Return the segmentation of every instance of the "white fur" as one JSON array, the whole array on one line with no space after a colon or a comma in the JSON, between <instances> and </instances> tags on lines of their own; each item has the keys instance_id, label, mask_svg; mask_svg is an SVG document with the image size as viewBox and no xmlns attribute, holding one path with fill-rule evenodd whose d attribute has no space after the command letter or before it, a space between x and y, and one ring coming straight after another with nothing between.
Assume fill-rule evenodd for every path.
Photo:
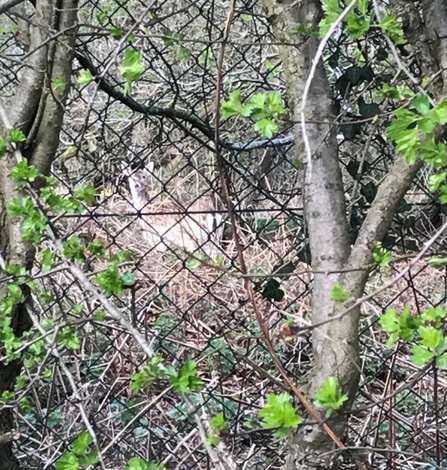
<instances>
[{"instance_id":1,"label":"white fur","mask_svg":"<svg viewBox=\"0 0 447 470\"><path fill-rule=\"evenodd\" d=\"M154 212L154 214L143 215L139 220L146 241L160 252L165 252L169 246L177 248L191 254L196 253L199 249L211 258L215 258L220 252L215 248L223 236L223 218L221 214L212 213L213 207L209 198L203 197L194 202L185 212L180 205L169 202L151 204L149 200L148 191L153 174L154 166L152 161L147 168L133 172L124 170L128 177L130 191L135 209L142 212ZM194 214L187 211L196 211L201 213ZM175 211L179 214L168 214Z\"/></svg>"}]
</instances>

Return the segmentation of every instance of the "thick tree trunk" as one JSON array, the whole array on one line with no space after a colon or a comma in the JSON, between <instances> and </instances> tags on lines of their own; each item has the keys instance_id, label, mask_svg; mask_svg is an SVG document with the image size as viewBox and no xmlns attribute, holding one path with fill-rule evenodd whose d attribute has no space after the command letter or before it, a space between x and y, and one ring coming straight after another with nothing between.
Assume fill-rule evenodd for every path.
<instances>
[{"instance_id":1,"label":"thick tree trunk","mask_svg":"<svg viewBox=\"0 0 447 470\"><path fill-rule=\"evenodd\" d=\"M36 5L35 26L31 26L29 51L34 51L29 60L30 69L26 67L16 93L10 105L6 107L7 119L13 128L21 129L29 139L27 143L26 156L43 174L48 174L59 143L59 137L72 70L71 61L66 59L73 54L74 38L73 27L76 23L77 15L77 0L64 0L55 5L54 0L37 0ZM22 196L15 183L9 176L11 169L17 162L11 151L0 163L0 246L4 260L8 264L21 265L31 270L36 247L22 241L20 221L9 217L6 210L7 203L10 199ZM19 470L19 463L13 454L12 439L8 440L5 436L14 431L13 414L11 409L2 409L0 413L0 470ZM20 360L9 362L0 362L0 394L14 389L16 378L20 372L22 364ZM19 337L32 326L25 305L17 305L12 314L12 324L15 335ZM48 88L57 76L67 84L63 95L53 89L50 94ZM54 43L48 41L49 35L54 33L53 28L57 31L66 31L66 37L62 36ZM0 130L2 135L6 135L8 124L2 116ZM7 287L4 283L0 288L0 300L6 295ZM23 293L29 303L29 291L25 289Z\"/></svg>"},{"instance_id":2,"label":"thick tree trunk","mask_svg":"<svg viewBox=\"0 0 447 470\"><path fill-rule=\"evenodd\" d=\"M311 178L306 178L305 195L305 216L308 226L313 269L330 273L347 268L362 268L371 263L375 242L381 240L389 229L393 217L421 166L421 161L412 166L398 158L381 186L363 225L353 248L349 246L342 178L338 158L338 148L333 129L330 125L307 124L307 132L312 154L312 167ZM322 16L321 6L319 0L263 0L263 4L272 25L277 40L289 44L280 48L280 54L285 72L287 95L296 122L300 120L301 99L306 81L319 44L316 38L298 37L289 33L301 25L312 23L315 29ZM314 367L309 376L305 391L311 400L328 376L337 377L344 393L350 396L342 412L349 410L357 390L360 369L359 363L358 325L361 309L355 309L348 315L313 330ZM345 274L315 274L312 304L312 323L318 324L336 316L343 307L336 306L329 296L335 283L339 282L355 299L363 295L369 272L356 270ZM321 427L304 424L289 440L290 447L285 469L328 468L330 458L321 455L333 449L334 444ZM324 65L319 62L306 105L306 118L310 121L333 122L332 96ZM425 71L435 73L444 62L445 49L431 47L430 52L436 49L440 52L425 59ZM346 430L346 413L332 416L328 423L339 438L343 440ZM300 124L295 126L296 156L302 160L305 154ZM432 12L434 3L443 4L442 0L433 2L426 0L425 9ZM436 31L439 38L444 30L438 19ZM426 48L420 55L427 54ZM406 6L408 1L400 0Z\"/></svg>"}]
</instances>

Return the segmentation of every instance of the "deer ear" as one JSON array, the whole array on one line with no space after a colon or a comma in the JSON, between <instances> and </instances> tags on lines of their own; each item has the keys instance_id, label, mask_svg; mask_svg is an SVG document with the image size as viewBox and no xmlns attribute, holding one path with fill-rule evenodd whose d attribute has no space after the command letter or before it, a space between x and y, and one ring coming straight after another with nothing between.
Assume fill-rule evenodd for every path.
<instances>
[{"instance_id":1,"label":"deer ear","mask_svg":"<svg viewBox=\"0 0 447 470\"><path fill-rule=\"evenodd\" d=\"M155 165L154 162L149 162L143 167L143 171L146 177L149 178L153 177Z\"/></svg>"}]
</instances>

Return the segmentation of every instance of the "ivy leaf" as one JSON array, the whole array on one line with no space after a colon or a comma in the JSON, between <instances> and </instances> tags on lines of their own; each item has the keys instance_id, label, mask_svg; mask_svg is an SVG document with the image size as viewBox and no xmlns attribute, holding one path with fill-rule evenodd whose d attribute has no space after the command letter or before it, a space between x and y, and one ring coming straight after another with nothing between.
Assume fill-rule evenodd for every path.
<instances>
[{"instance_id":1,"label":"ivy leaf","mask_svg":"<svg viewBox=\"0 0 447 470\"><path fill-rule=\"evenodd\" d=\"M273 279L270 279L266 284L263 290L262 289L261 295L266 299L270 299L279 302L284 298L284 291L280 288L280 284L277 280Z\"/></svg>"},{"instance_id":2,"label":"ivy leaf","mask_svg":"<svg viewBox=\"0 0 447 470\"><path fill-rule=\"evenodd\" d=\"M121 279L122 279L122 284L125 286L133 286L135 283L135 274L132 272L128 271L124 273Z\"/></svg>"},{"instance_id":3,"label":"ivy leaf","mask_svg":"<svg viewBox=\"0 0 447 470\"><path fill-rule=\"evenodd\" d=\"M125 78L126 82L124 89L124 94L126 95L132 93L132 86L133 82L139 80L144 70L144 67L142 61L142 54L136 50L130 47L125 50L123 61L121 65L118 68L122 76Z\"/></svg>"}]
</instances>

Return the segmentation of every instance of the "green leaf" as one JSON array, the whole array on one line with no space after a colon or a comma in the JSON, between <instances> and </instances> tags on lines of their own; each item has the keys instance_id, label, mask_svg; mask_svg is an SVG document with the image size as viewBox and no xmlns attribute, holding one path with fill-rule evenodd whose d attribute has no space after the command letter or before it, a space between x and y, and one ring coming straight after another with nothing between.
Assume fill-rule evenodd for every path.
<instances>
[{"instance_id":1,"label":"green leaf","mask_svg":"<svg viewBox=\"0 0 447 470\"><path fill-rule=\"evenodd\" d=\"M317 407L323 408L327 408L328 410L327 416L330 416L334 410L338 410L348 398L347 394L342 394L337 379L333 377L329 377L329 378L325 380L321 386L319 391L315 394L315 403Z\"/></svg>"},{"instance_id":2,"label":"green leaf","mask_svg":"<svg viewBox=\"0 0 447 470\"><path fill-rule=\"evenodd\" d=\"M94 81L94 77L91 73L90 70L82 70L79 77L77 81L79 85L84 86L88 85L89 84L93 81Z\"/></svg>"},{"instance_id":3,"label":"green leaf","mask_svg":"<svg viewBox=\"0 0 447 470\"><path fill-rule=\"evenodd\" d=\"M389 347L400 338L406 341L412 341L416 331L421 323L421 319L411 317L409 308L407 306L403 311L399 317L394 309L389 309L381 316L380 323L384 330L391 335L387 343Z\"/></svg>"},{"instance_id":4,"label":"green leaf","mask_svg":"<svg viewBox=\"0 0 447 470\"><path fill-rule=\"evenodd\" d=\"M342 10L341 9L338 0L324 0L322 3L322 8L326 15L324 19L320 21L319 25L319 29L320 37L323 38L327 34L330 29L332 25L338 18Z\"/></svg>"},{"instance_id":5,"label":"green leaf","mask_svg":"<svg viewBox=\"0 0 447 470\"><path fill-rule=\"evenodd\" d=\"M436 364L438 368L443 370L447 369L447 354L443 354L441 355L436 357Z\"/></svg>"},{"instance_id":6,"label":"green leaf","mask_svg":"<svg viewBox=\"0 0 447 470\"><path fill-rule=\"evenodd\" d=\"M124 95L132 93L132 85L135 81L139 80L144 70L144 67L142 61L142 54L133 48L129 46L124 53L124 57L122 63L118 68L119 71L126 81L124 89Z\"/></svg>"},{"instance_id":7,"label":"green leaf","mask_svg":"<svg viewBox=\"0 0 447 470\"><path fill-rule=\"evenodd\" d=\"M53 265L53 255L51 251L47 248L43 250L42 255L42 262L41 260L42 268L42 273L46 273L50 271L52 269Z\"/></svg>"},{"instance_id":8,"label":"green leaf","mask_svg":"<svg viewBox=\"0 0 447 470\"><path fill-rule=\"evenodd\" d=\"M134 457L129 460L127 466L126 464L125 470L148 470L149 462L139 457Z\"/></svg>"},{"instance_id":9,"label":"green leaf","mask_svg":"<svg viewBox=\"0 0 447 470\"><path fill-rule=\"evenodd\" d=\"M389 264L392 260L392 256L391 252L382 247L382 242L377 242L376 245L375 249L373 253L373 258L374 260L379 266L384 267L389 265Z\"/></svg>"},{"instance_id":10,"label":"green leaf","mask_svg":"<svg viewBox=\"0 0 447 470\"><path fill-rule=\"evenodd\" d=\"M94 186L90 185L89 185L78 188L75 192L75 198L76 198L85 202L90 205L92 205L95 201L96 192Z\"/></svg>"},{"instance_id":11,"label":"green leaf","mask_svg":"<svg viewBox=\"0 0 447 470\"><path fill-rule=\"evenodd\" d=\"M124 273L121 279L122 281L123 286L133 286L135 283L135 274L132 272L128 271Z\"/></svg>"},{"instance_id":12,"label":"green leaf","mask_svg":"<svg viewBox=\"0 0 447 470\"><path fill-rule=\"evenodd\" d=\"M128 462L124 470L167 470L165 466L164 465L159 463L149 462L139 457L132 457Z\"/></svg>"},{"instance_id":13,"label":"green leaf","mask_svg":"<svg viewBox=\"0 0 447 470\"><path fill-rule=\"evenodd\" d=\"M445 308L441 307L430 307L425 310L421 316L424 321L434 321L439 320L445 318L445 317L447 313Z\"/></svg>"},{"instance_id":14,"label":"green leaf","mask_svg":"<svg viewBox=\"0 0 447 470\"><path fill-rule=\"evenodd\" d=\"M99 310L101 311L96 312L93 317L95 321L101 321L105 320L106 316L106 312L103 310Z\"/></svg>"},{"instance_id":15,"label":"green leaf","mask_svg":"<svg viewBox=\"0 0 447 470\"><path fill-rule=\"evenodd\" d=\"M222 100L221 107L222 117L225 119L235 116L239 115L247 117L251 114L251 107L248 105L243 106L240 100L241 90L237 89L231 92L228 100Z\"/></svg>"},{"instance_id":16,"label":"green leaf","mask_svg":"<svg viewBox=\"0 0 447 470\"><path fill-rule=\"evenodd\" d=\"M1 396L1 400L4 402L9 402L13 400L14 398L14 392L10 391L3 391Z\"/></svg>"},{"instance_id":17,"label":"green leaf","mask_svg":"<svg viewBox=\"0 0 447 470\"><path fill-rule=\"evenodd\" d=\"M191 392L196 392L200 391L203 387L203 382L198 375L197 371L197 367L195 361L187 360L181 367L177 372L175 369L167 369L170 376L170 381L174 391L180 394L183 394Z\"/></svg>"},{"instance_id":18,"label":"green leaf","mask_svg":"<svg viewBox=\"0 0 447 470\"><path fill-rule=\"evenodd\" d=\"M66 83L62 78L58 77L53 80L53 87L58 93L63 94L65 91L66 87Z\"/></svg>"},{"instance_id":19,"label":"green leaf","mask_svg":"<svg viewBox=\"0 0 447 470\"><path fill-rule=\"evenodd\" d=\"M120 250L112 256L110 257L109 261L109 265L112 266L117 267L122 263L132 258L132 253L129 251Z\"/></svg>"},{"instance_id":20,"label":"green leaf","mask_svg":"<svg viewBox=\"0 0 447 470\"><path fill-rule=\"evenodd\" d=\"M0 159L4 157L6 155L7 145L7 141L5 138L1 138L0 136Z\"/></svg>"},{"instance_id":21,"label":"green leaf","mask_svg":"<svg viewBox=\"0 0 447 470\"><path fill-rule=\"evenodd\" d=\"M358 16L351 12L352 13L345 18L347 23L346 28L346 32L354 39L360 38L362 36L367 32L368 32L371 26L371 23L369 19Z\"/></svg>"},{"instance_id":22,"label":"green leaf","mask_svg":"<svg viewBox=\"0 0 447 470\"><path fill-rule=\"evenodd\" d=\"M168 30L163 38L163 40L166 46L171 47L179 44L182 39L184 39L184 35L180 33L174 31L170 31Z\"/></svg>"},{"instance_id":23,"label":"green leaf","mask_svg":"<svg viewBox=\"0 0 447 470\"><path fill-rule=\"evenodd\" d=\"M117 266L112 266L97 275L96 280L97 284L102 287L107 295L110 296L111 294L118 295L122 294L123 290L123 286L122 281L119 270Z\"/></svg>"},{"instance_id":24,"label":"green leaf","mask_svg":"<svg viewBox=\"0 0 447 470\"><path fill-rule=\"evenodd\" d=\"M87 246L87 250L91 253L98 258L103 258L105 254L105 248L103 243L99 240L94 240Z\"/></svg>"},{"instance_id":25,"label":"green leaf","mask_svg":"<svg viewBox=\"0 0 447 470\"><path fill-rule=\"evenodd\" d=\"M272 120L270 119L262 119L255 123L255 129L259 134L262 137L266 138L270 138L274 136L278 131L278 124Z\"/></svg>"},{"instance_id":26,"label":"green leaf","mask_svg":"<svg viewBox=\"0 0 447 470\"><path fill-rule=\"evenodd\" d=\"M80 347L80 342L77 331L71 327L65 327L59 332L58 339L58 344L61 348L65 348L69 350L78 350Z\"/></svg>"},{"instance_id":27,"label":"green leaf","mask_svg":"<svg viewBox=\"0 0 447 470\"><path fill-rule=\"evenodd\" d=\"M40 176L42 176L35 166L31 165L28 165L28 161L26 159L22 159L11 171L11 177L17 182L20 187L25 186L28 182L33 182Z\"/></svg>"},{"instance_id":28,"label":"green leaf","mask_svg":"<svg viewBox=\"0 0 447 470\"><path fill-rule=\"evenodd\" d=\"M446 266L447 264L447 258L438 256L434 256L429 259L428 263L431 267L436 268L441 268Z\"/></svg>"},{"instance_id":29,"label":"green leaf","mask_svg":"<svg viewBox=\"0 0 447 470\"><path fill-rule=\"evenodd\" d=\"M64 242L63 247L63 252L64 256L68 259L73 259L81 261L84 259L84 247L81 240L78 236L73 236Z\"/></svg>"},{"instance_id":30,"label":"green leaf","mask_svg":"<svg viewBox=\"0 0 447 470\"><path fill-rule=\"evenodd\" d=\"M92 443L92 439L88 431L84 431L73 441L72 446L73 450L77 456L85 455L88 446Z\"/></svg>"},{"instance_id":31,"label":"green leaf","mask_svg":"<svg viewBox=\"0 0 447 470\"><path fill-rule=\"evenodd\" d=\"M79 456L79 462L81 466L86 467L93 465L99 462L99 459L96 451L91 451L85 454L86 455Z\"/></svg>"},{"instance_id":32,"label":"green leaf","mask_svg":"<svg viewBox=\"0 0 447 470\"><path fill-rule=\"evenodd\" d=\"M204 262L210 262L210 259L205 255L199 252L195 252L193 256L189 257L186 264L187 268L192 271L203 265Z\"/></svg>"},{"instance_id":33,"label":"green leaf","mask_svg":"<svg viewBox=\"0 0 447 470\"><path fill-rule=\"evenodd\" d=\"M156 380L162 378L165 374L165 370L163 366L163 358L159 355L154 355L150 360L142 369L142 370L131 375L131 380L130 389L134 392L138 392L145 388L150 387Z\"/></svg>"},{"instance_id":34,"label":"green leaf","mask_svg":"<svg viewBox=\"0 0 447 470\"><path fill-rule=\"evenodd\" d=\"M439 188L445 181L447 176L447 172L441 172L443 173L436 174L431 176L429 181L430 189L431 192L436 192Z\"/></svg>"},{"instance_id":35,"label":"green leaf","mask_svg":"<svg viewBox=\"0 0 447 470\"><path fill-rule=\"evenodd\" d=\"M420 326L418 329L418 333L420 334L422 341L423 345L428 348L435 348L439 345L443 338L442 333L437 329L431 326Z\"/></svg>"},{"instance_id":36,"label":"green leaf","mask_svg":"<svg viewBox=\"0 0 447 470\"><path fill-rule=\"evenodd\" d=\"M216 60L212 47L208 45L203 48L197 59L199 65L204 65L208 64L214 66L216 65Z\"/></svg>"},{"instance_id":37,"label":"green leaf","mask_svg":"<svg viewBox=\"0 0 447 470\"><path fill-rule=\"evenodd\" d=\"M338 282L333 288L331 292L331 299L335 301L336 302L343 302L347 301L350 297L350 294L342 288L342 287Z\"/></svg>"},{"instance_id":38,"label":"green leaf","mask_svg":"<svg viewBox=\"0 0 447 470\"><path fill-rule=\"evenodd\" d=\"M263 428L268 429L279 428L275 433L275 437L280 438L285 437L291 428L296 428L302 422L302 418L297 413L291 403L291 397L288 393L275 394L271 393L267 395L267 400L263 408L259 412L259 416L263 421Z\"/></svg>"},{"instance_id":39,"label":"green leaf","mask_svg":"<svg viewBox=\"0 0 447 470\"><path fill-rule=\"evenodd\" d=\"M220 413L211 418L211 419L210 423L212 428L217 431L221 431L225 429L226 425L225 418L223 413Z\"/></svg>"},{"instance_id":40,"label":"green leaf","mask_svg":"<svg viewBox=\"0 0 447 470\"><path fill-rule=\"evenodd\" d=\"M411 103L417 110L421 115L426 115L430 110L430 106L431 108L429 97L426 95L419 95L414 97Z\"/></svg>"},{"instance_id":41,"label":"green leaf","mask_svg":"<svg viewBox=\"0 0 447 470\"><path fill-rule=\"evenodd\" d=\"M9 137L12 142L18 143L25 142L26 140L26 135L19 129L10 129L9 132Z\"/></svg>"},{"instance_id":42,"label":"green leaf","mask_svg":"<svg viewBox=\"0 0 447 470\"><path fill-rule=\"evenodd\" d=\"M117 40L123 39L122 38L124 37L124 33L122 29L121 28L113 27L109 30L111 37Z\"/></svg>"},{"instance_id":43,"label":"green leaf","mask_svg":"<svg viewBox=\"0 0 447 470\"><path fill-rule=\"evenodd\" d=\"M212 446L215 446L219 444L221 440L219 436L211 434L207 439L207 443Z\"/></svg>"},{"instance_id":44,"label":"green leaf","mask_svg":"<svg viewBox=\"0 0 447 470\"><path fill-rule=\"evenodd\" d=\"M433 359L434 355L434 353L430 351L426 348L422 346L418 345L415 345L410 348L411 354L411 359L414 364L420 366L422 366L426 364L431 360Z\"/></svg>"},{"instance_id":45,"label":"green leaf","mask_svg":"<svg viewBox=\"0 0 447 470\"><path fill-rule=\"evenodd\" d=\"M398 19L395 17L390 15L386 15L379 24L379 25L392 41L396 44L405 44L406 42L405 36L403 31L402 26Z\"/></svg>"},{"instance_id":46,"label":"green leaf","mask_svg":"<svg viewBox=\"0 0 447 470\"><path fill-rule=\"evenodd\" d=\"M65 452L61 457L56 463L55 466L56 470L78 470L80 466L79 460L73 452Z\"/></svg>"}]
</instances>

